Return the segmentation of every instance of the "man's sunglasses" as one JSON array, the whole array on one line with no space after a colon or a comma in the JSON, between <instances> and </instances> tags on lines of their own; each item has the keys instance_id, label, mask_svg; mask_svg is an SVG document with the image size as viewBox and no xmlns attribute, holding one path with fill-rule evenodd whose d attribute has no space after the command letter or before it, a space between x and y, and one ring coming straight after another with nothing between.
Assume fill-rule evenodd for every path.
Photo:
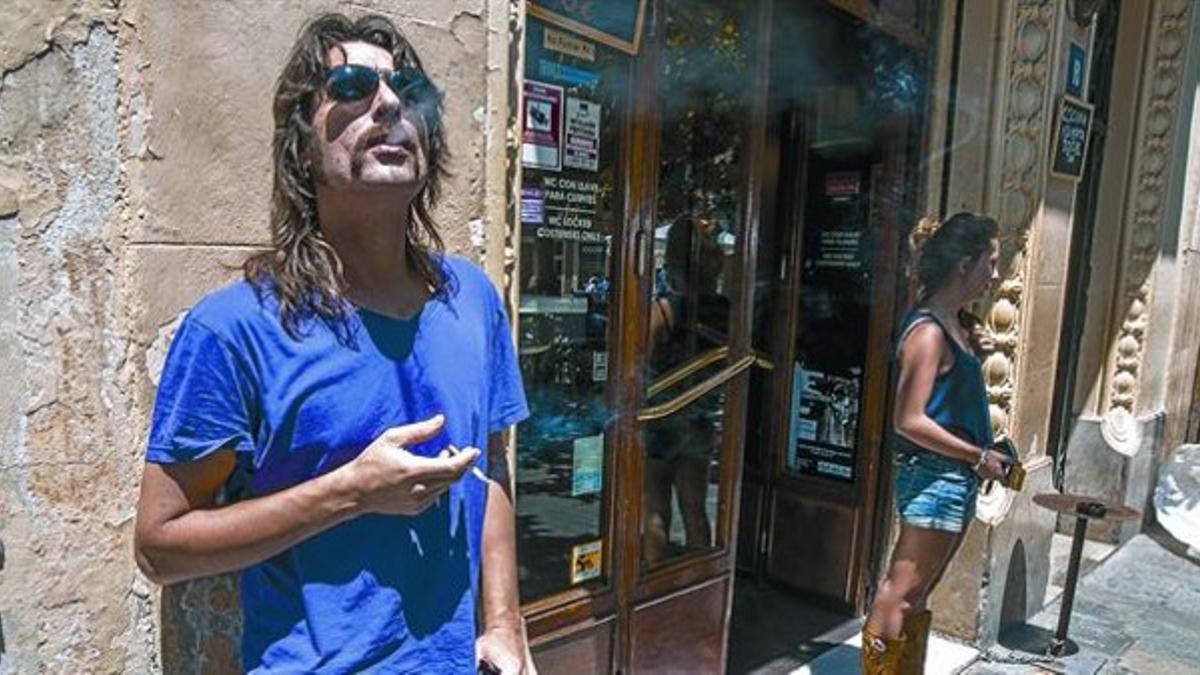
<instances>
[{"instance_id":1,"label":"man's sunglasses","mask_svg":"<svg viewBox=\"0 0 1200 675\"><path fill-rule=\"evenodd\" d=\"M389 86L402 103L410 105L417 103L425 103L436 98L437 92L433 84L421 71L411 68L402 68L394 71L382 70L359 64L345 64L328 69L325 79L326 91L331 98L340 102L352 102L375 96L381 80L386 80Z\"/></svg>"}]
</instances>

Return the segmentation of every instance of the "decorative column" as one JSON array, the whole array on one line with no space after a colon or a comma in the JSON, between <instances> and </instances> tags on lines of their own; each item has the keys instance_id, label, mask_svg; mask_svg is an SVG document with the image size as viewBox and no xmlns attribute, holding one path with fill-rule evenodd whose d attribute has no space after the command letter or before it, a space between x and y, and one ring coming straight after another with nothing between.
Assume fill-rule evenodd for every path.
<instances>
[{"instance_id":1,"label":"decorative column","mask_svg":"<svg viewBox=\"0 0 1200 675\"><path fill-rule=\"evenodd\" d=\"M1001 247L1002 281L995 299L986 314L988 323L995 336L997 351L984 362L993 428L1000 432L1010 431L1017 387L1017 369L1024 312L1024 299L1031 226L1040 210L1044 189L1044 171L1051 117L1050 93L1051 49L1056 3L1051 0L1020 0L1016 3L1005 96L1006 105L1002 131L1003 153L998 200L994 200L1001 227Z\"/></svg>"},{"instance_id":2,"label":"decorative column","mask_svg":"<svg viewBox=\"0 0 1200 675\"><path fill-rule=\"evenodd\" d=\"M1134 415L1140 412L1138 401L1142 381L1145 350L1148 335L1155 263L1158 259L1178 103L1194 0L1158 0L1154 5L1142 88L1137 138L1134 148L1132 182L1125 209L1124 266L1117 289L1119 321L1107 368L1105 415L1105 436L1119 446L1137 443Z\"/></svg>"}]
</instances>

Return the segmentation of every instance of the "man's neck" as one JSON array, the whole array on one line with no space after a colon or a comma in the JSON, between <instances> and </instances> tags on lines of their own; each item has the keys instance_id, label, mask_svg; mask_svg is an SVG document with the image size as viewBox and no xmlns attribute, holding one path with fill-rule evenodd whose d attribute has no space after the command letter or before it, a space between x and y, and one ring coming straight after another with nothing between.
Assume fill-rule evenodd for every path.
<instances>
[{"instance_id":1,"label":"man's neck","mask_svg":"<svg viewBox=\"0 0 1200 675\"><path fill-rule=\"evenodd\" d=\"M379 313L394 316L410 316L419 310L430 295L430 289L410 263L406 254L406 232L410 222L408 205L392 200L379 200L368 194L338 195L318 194L318 214L322 232L342 262L347 298L355 304Z\"/></svg>"}]
</instances>

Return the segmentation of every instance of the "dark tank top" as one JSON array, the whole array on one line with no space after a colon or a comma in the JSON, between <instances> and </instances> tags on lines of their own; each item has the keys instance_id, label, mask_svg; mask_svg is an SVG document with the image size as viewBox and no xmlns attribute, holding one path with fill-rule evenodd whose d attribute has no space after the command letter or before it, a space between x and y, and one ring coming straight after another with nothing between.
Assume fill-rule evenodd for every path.
<instances>
[{"instance_id":1,"label":"dark tank top","mask_svg":"<svg viewBox=\"0 0 1200 675\"><path fill-rule=\"evenodd\" d=\"M904 341L918 323L932 321L940 327L953 352L954 358L952 368L936 377L925 409L926 415L939 425L961 438L979 447L991 447L993 439L986 388L982 372L982 363L976 354L963 349L948 328L931 312L922 308L914 308L905 316L896 349L897 358ZM936 454L939 459L945 457L915 444L898 434L893 433L897 455Z\"/></svg>"}]
</instances>

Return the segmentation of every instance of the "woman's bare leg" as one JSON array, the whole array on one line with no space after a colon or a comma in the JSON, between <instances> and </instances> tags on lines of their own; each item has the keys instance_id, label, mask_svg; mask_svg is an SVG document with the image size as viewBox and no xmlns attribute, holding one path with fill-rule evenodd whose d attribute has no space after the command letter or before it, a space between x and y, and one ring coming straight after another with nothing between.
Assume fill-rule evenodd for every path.
<instances>
[{"instance_id":1,"label":"woman's bare leg","mask_svg":"<svg viewBox=\"0 0 1200 675\"><path fill-rule=\"evenodd\" d=\"M671 488L675 462L647 457L645 467L646 472L644 525L642 542L644 561L652 566L666 558L671 519Z\"/></svg>"},{"instance_id":2,"label":"woman's bare leg","mask_svg":"<svg viewBox=\"0 0 1200 675\"><path fill-rule=\"evenodd\" d=\"M680 458L676 471L674 483L685 530L686 548L690 550L709 548L712 542L711 526L706 509L707 505L709 464L707 456Z\"/></svg>"},{"instance_id":3,"label":"woman's bare leg","mask_svg":"<svg viewBox=\"0 0 1200 675\"><path fill-rule=\"evenodd\" d=\"M877 593L867 620L867 626L874 634L889 638L898 638L902 635L904 616L924 606L926 597L962 538L961 534L913 527L902 524L900 536L894 549L888 573Z\"/></svg>"},{"instance_id":4,"label":"woman's bare leg","mask_svg":"<svg viewBox=\"0 0 1200 675\"><path fill-rule=\"evenodd\" d=\"M920 599L920 602L912 607L912 613L920 612L925 610L928 598L932 591L937 587L958 550L965 538L965 532L957 536L953 547L947 552L945 557L941 562L934 573L926 590Z\"/></svg>"}]
</instances>

